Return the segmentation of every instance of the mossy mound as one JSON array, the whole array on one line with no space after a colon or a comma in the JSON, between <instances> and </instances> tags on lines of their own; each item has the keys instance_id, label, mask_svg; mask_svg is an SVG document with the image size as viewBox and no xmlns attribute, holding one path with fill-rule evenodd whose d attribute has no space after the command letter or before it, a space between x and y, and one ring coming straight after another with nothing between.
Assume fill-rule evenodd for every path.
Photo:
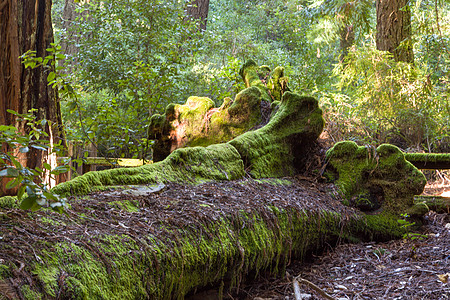
<instances>
[{"instance_id":1,"label":"mossy mound","mask_svg":"<svg viewBox=\"0 0 450 300\"><path fill-rule=\"evenodd\" d=\"M355 143L350 141L336 143L332 148L327 151L326 157L328 162L326 175L330 180L335 181L340 190L347 200L350 205L367 212L385 212L398 214L407 212L414 204L414 195L421 194L426 183L425 177L419 170L406 160L404 155L400 149L395 146L387 144L380 145L377 149L374 148L359 146Z\"/></svg>"},{"instance_id":2,"label":"mossy mound","mask_svg":"<svg viewBox=\"0 0 450 300\"><path fill-rule=\"evenodd\" d=\"M258 130L247 132L227 143L234 146L240 154L246 167L254 178L290 176L293 175L304 167L304 161L301 159L307 157L307 152L323 130L324 122L321 109L318 106L317 100L311 97L306 97L290 92L285 92L282 98L276 113L271 119L268 124Z\"/></svg>"}]
</instances>

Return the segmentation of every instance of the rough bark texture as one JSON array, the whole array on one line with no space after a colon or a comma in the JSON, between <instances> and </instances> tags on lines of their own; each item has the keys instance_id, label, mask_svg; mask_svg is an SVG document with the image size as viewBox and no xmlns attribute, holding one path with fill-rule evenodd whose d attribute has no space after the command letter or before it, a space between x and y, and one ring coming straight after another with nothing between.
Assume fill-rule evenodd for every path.
<instances>
[{"instance_id":1,"label":"rough bark texture","mask_svg":"<svg viewBox=\"0 0 450 300\"><path fill-rule=\"evenodd\" d=\"M51 144L61 142L64 136L60 127L61 121L61 115L56 93L52 88L47 85L47 77L49 70L42 67L38 67L34 69L25 69L19 57L29 50L35 50L37 57L44 57L48 55L46 50L53 41L53 32L51 18L51 0L35 0L31 1L3 0L0 5L0 124L7 125L15 125L22 133L28 130L25 124L17 123L14 116L8 113L6 109L11 109L19 113L27 113L31 108L39 109L36 113L37 119L48 119L54 124L51 128L47 125L45 130L49 135ZM45 161L56 167L56 157L51 157L47 153L33 149L26 154L19 156L22 165L32 168L42 167L42 162ZM3 186L0 195L5 193ZM3 146L3 151L8 150Z\"/></svg>"},{"instance_id":2,"label":"rough bark texture","mask_svg":"<svg viewBox=\"0 0 450 300\"><path fill-rule=\"evenodd\" d=\"M402 61L412 63L414 62L414 56L410 38L411 38L411 13L409 7L407 6L408 0L377 0L376 3L377 25L376 44L378 50L391 52L393 54L396 61Z\"/></svg>"},{"instance_id":3,"label":"rough bark texture","mask_svg":"<svg viewBox=\"0 0 450 300\"><path fill-rule=\"evenodd\" d=\"M63 29L65 30L64 34L61 39L61 45L63 53L69 57L73 57L77 52L77 48L74 41L76 39L76 35L72 29L72 22L76 19L78 15L76 11L76 6L74 0L66 0L64 5L63 12Z\"/></svg>"},{"instance_id":4,"label":"rough bark texture","mask_svg":"<svg viewBox=\"0 0 450 300\"><path fill-rule=\"evenodd\" d=\"M199 21L199 26L200 30L206 30L208 13L209 11L209 0L191 0L193 1L189 1L187 8L187 13L190 17Z\"/></svg>"}]
</instances>

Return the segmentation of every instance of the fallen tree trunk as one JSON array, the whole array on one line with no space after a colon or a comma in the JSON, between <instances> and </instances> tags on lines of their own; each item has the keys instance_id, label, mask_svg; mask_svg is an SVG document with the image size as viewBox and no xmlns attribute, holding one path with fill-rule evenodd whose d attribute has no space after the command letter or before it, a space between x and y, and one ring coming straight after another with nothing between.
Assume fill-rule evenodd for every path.
<instances>
[{"instance_id":1,"label":"fallen tree trunk","mask_svg":"<svg viewBox=\"0 0 450 300\"><path fill-rule=\"evenodd\" d=\"M450 169L450 153L405 153L405 159L411 163L419 169Z\"/></svg>"},{"instance_id":2,"label":"fallen tree trunk","mask_svg":"<svg viewBox=\"0 0 450 300\"><path fill-rule=\"evenodd\" d=\"M259 181L248 180L188 186L170 184L158 192L135 196L126 192L110 191L72 199L68 217L43 210L30 216L26 212L15 209L2 210L0 215L2 238L0 245L0 293L3 297L34 299L181 299L195 289L210 285L225 287L238 286L243 278L256 276L260 272L280 275L291 259L302 259L309 253L319 251L326 245L332 245L338 241L383 240L399 237L403 233L393 217L365 215L343 205L330 194L332 186L316 184L314 188L310 183L292 179Z\"/></svg>"},{"instance_id":3,"label":"fallen tree trunk","mask_svg":"<svg viewBox=\"0 0 450 300\"><path fill-rule=\"evenodd\" d=\"M432 210L438 213L450 213L450 197L436 196L431 196L419 195L421 196L416 196L414 200L415 202L413 209L419 211L424 211L425 213L431 210Z\"/></svg>"}]
</instances>

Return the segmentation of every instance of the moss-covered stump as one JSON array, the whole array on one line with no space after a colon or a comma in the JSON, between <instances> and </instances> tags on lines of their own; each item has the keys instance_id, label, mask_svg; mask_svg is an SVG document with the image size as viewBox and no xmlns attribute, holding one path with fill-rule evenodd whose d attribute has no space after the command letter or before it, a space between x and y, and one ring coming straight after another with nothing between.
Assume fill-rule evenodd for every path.
<instances>
[{"instance_id":1,"label":"moss-covered stump","mask_svg":"<svg viewBox=\"0 0 450 300\"><path fill-rule=\"evenodd\" d=\"M305 184L295 180L283 181L284 186L277 186L278 181L258 181L247 180L187 186L170 184L162 191L137 196L115 191L96 193L83 197L70 199L71 207L64 216L50 211L40 211L32 214L13 208L0 208L0 299L180 299L193 290L209 285L216 287L236 286L248 276L254 277L260 272L283 274L283 270L290 259L300 258L338 240L373 239L387 239L400 236L402 232L394 218L364 215L342 205L327 192L333 187Z\"/></svg>"},{"instance_id":2,"label":"moss-covered stump","mask_svg":"<svg viewBox=\"0 0 450 300\"><path fill-rule=\"evenodd\" d=\"M203 146L225 142L243 133L258 124L261 120L261 112L260 108L261 100L261 92L256 88L250 88L242 91L237 95L234 101L229 98L225 98L222 105L218 108L214 108L214 103L211 99L203 97L190 97L184 105L174 104L168 105L164 115L160 115L156 114L151 118L148 132L149 138L157 140L153 146L153 160L158 161L162 160L170 154L174 150L182 147Z\"/></svg>"},{"instance_id":3,"label":"moss-covered stump","mask_svg":"<svg viewBox=\"0 0 450 300\"><path fill-rule=\"evenodd\" d=\"M184 147L203 146L227 142L247 131L258 128L266 124L282 99L283 93L289 90L283 68L277 67L272 73L267 66L258 67L254 61L249 61L241 68L240 73L247 87L236 95L235 99L225 98L222 105L218 108L214 108L214 103L211 99L202 97L190 97L184 105L174 104L168 105L163 116L158 114L151 117L148 132L149 138L155 140L153 147L153 161L161 161L176 149Z\"/></svg>"},{"instance_id":4,"label":"moss-covered stump","mask_svg":"<svg viewBox=\"0 0 450 300\"><path fill-rule=\"evenodd\" d=\"M407 213L414 204L414 195L422 194L426 181L424 175L415 167L405 159L404 154L394 145L384 144L375 149L358 145L352 141L338 142L327 153L326 158L328 163L326 175L330 180L335 181L350 206L356 207L367 212Z\"/></svg>"}]
</instances>

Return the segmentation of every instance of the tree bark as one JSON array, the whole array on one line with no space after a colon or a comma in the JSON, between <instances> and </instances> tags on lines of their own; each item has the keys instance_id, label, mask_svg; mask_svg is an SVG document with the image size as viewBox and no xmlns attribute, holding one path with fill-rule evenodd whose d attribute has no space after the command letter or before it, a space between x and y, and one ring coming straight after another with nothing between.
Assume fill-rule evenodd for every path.
<instances>
[{"instance_id":1,"label":"tree bark","mask_svg":"<svg viewBox=\"0 0 450 300\"><path fill-rule=\"evenodd\" d=\"M408 4L408 0L377 0L376 3L377 25L376 44L378 50L391 52L393 54L396 61L402 61L410 63L414 63L414 56L411 41L411 13Z\"/></svg>"},{"instance_id":2,"label":"tree bark","mask_svg":"<svg viewBox=\"0 0 450 300\"><path fill-rule=\"evenodd\" d=\"M206 30L207 20L209 9L209 0L192 0L188 2L187 11L187 15L194 19L198 20L199 24L199 29L202 31Z\"/></svg>"},{"instance_id":3,"label":"tree bark","mask_svg":"<svg viewBox=\"0 0 450 300\"><path fill-rule=\"evenodd\" d=\"M48 134L51 148L57 143L64 142L60 109L56 91L47 84L48 69L41 66L33 69L26 69L21 62L20 56L29 50L36 50L36 57L44 57L49 54L46 50L54 40L51 18L51 0L2 0L0 4L0 125L14 125L18 128L20 133L27 133L30 129L23 123L18 123L14 115L9 114L6 110L11 109L19 113L27 113L31 108L38 109L35 113L37 120L45 119L51 121L51 125L46 124L44 129ZM43 151L31 148L30 152L17 155L22 165L33 169L37 167L42 168L43 162L49 163L53 167L57 166L56 156ZM47 176L43 180L51 186L58 183ZM0 195L12 192L4 190L5 181L0 187ZM2 151L9 151L6 146L2 144Z\"/></svg>"}]
</instances>

